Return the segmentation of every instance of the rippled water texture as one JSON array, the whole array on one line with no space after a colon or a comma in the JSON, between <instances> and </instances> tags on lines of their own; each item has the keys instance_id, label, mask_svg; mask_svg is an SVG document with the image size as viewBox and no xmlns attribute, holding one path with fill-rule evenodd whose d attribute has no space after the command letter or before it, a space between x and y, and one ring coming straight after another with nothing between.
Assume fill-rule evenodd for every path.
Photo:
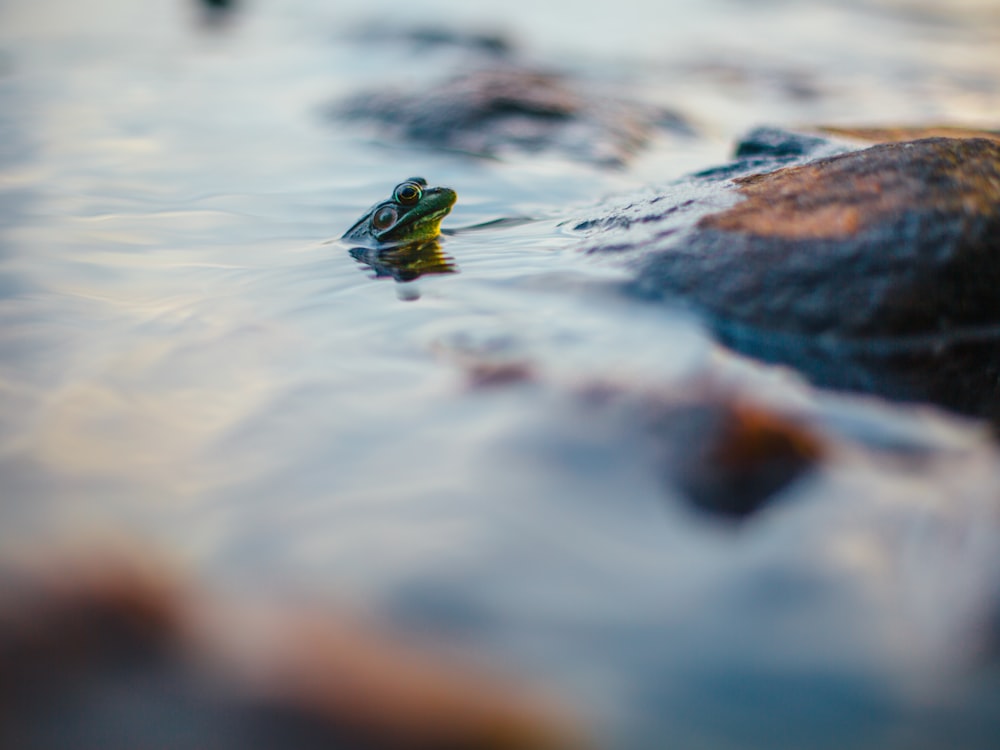
<instances>
[{"instance_id":1,"label":"rippled water texture","mask_svg":"<svg viewBox=\"0 0 1000 750\"><path fill-rule=\"evenodd\" d=\"M979 427L927 409L823 395L786 371L755 366L725 354L687 317L616 294L623 271L610 259L576 253L579 238L559 222L602 198L725 161L736 135L757 124L1000 124L1000 13L995 2L618 2L472 3L244 2L231 17L207 18L195 4L108 0L7 0L0 9L0 539L7 547L133 539L208 579L254 590L291 588L380 613L407 627L444 635L506 671L521 673L571 700L613 746L642 748L669 737L676 747L940 747L984 747L999 727L995 670L969 669L964 640L998 568L995 452ZM695 135L663 134L623 170L601 169L554 154L482 158L382 140L374 130L328 117L331 102L391 85L416 88L473 64L474 50L409 42L400 30L439 25L507 34L524 59L680 112ZM844 435L830 464L779 511L737 531L689 514L665 486L641 428L646 401L704 386L708 379L798 411ZM501 218L528 219L446 236L442 248L459 270L403 284L373 277L335 238L397 182L413 174L457 190L460 201L444 226L466 227ZM914 443L911 458L875 459L858 444ZM531 380L476 386L482 372L532 373ZM608 401L587 396L597 384L625 395ZM913 460L923 450L949 459Z\"/></svg>"}]
</instances>

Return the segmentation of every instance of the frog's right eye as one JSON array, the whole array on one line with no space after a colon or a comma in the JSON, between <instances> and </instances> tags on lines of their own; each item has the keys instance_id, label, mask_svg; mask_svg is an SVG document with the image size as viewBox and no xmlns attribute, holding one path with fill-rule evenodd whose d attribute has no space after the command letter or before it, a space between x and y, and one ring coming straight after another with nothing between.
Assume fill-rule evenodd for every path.
<instances>
[{"instance_id":1,"label":"frog's right eye","mask_svg":"<svg viewBox=\"0 0 1000 750\"><path fill-rule=\"evenodd\" d=\"M377 230L383 230L388 228L396 222L397 218L397 212L395 208L391 206L384 206L377 211L372 219L373 227Z\"/></svg>"},{"instance_id":2,"label":"frog's right eye","mask_svg":"<svg viewBox=\"0 0 1000 750\"><path fill-rule=\"evenodd\" d=\"M397 186L394 192L394 196L395 200L404 205L412 205L418 202L422 195L421 187L416 183L407 181Z\"/></svg>"}]
</instances>

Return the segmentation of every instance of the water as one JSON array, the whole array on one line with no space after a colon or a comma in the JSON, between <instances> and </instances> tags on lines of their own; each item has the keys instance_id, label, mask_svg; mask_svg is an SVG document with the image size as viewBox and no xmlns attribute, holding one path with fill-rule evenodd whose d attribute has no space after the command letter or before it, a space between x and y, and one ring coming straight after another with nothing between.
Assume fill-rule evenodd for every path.
<instances>
[{"instance_id":1,"label":"water","mask_svg":"<svg viewBox=\"0 0 1000 750\"><path fill-rule=\"evenodd\" d=\"M499 669L527 676L572 702L610 746L747 747L935 747L944 742L984 748L997 729L995 674L974 653L999 570L995 451L981 428L923 407L904 408L813 391L790 372L754 366L716 348L694 320L617 296L613 287L626 273L610 259L576 253L580 238L560 222L603 198L724 161L736 134L761 123L891 124L945 121L995 127L1000 117L1000 12L993 2L620 2L594 6L506 1L500 8L441 1L407 8L363 2L248 2L229 22L206 24L193 5L113 0L0 3L0 539L8 547L131 542L179 563L197 577L252 592L302 590L344 607L371 610L406 628L445 636ZM423 49L370 31L440 24L509 32L525 59L677 109L695 124L697 137L662 136L624 170L605 170L552 155L483 159L381 141L374 131L332 120L324 113L337 98L375 86L424 84L471 62L467 49ZM650 406L708 383L792 410L829 430L837 446L830 464L772 513L737 532L691 515L663 483L640 418ZM506 217L533 219L446 237L443 246L460 271L404 284L373 278L334 239L405 176L419 175L459 191L459 203L444 225L458 228ZM525 368L535 378L485 389L472 386L470 371L482 366ZM610 382L620 397L595 405L586 393ZM911 458L879 445L910 445Z\"/></svg>"}]
</instances>

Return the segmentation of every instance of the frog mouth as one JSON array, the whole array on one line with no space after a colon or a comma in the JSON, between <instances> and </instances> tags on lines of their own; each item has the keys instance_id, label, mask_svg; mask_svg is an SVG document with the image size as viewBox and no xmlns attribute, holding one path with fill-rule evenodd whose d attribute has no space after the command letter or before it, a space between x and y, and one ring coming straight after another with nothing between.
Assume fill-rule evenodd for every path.
<instances>
[{"instance_id":1,"label":"frog mouth","mask_svg":"<svg viewBox=\"0 0 1000 750\"><path fill-rule=\"evenodd\" d=\"M407 239L429 239L439 234L441 221L451 210L457 199L457 195L449 189L443 187L424 192L424 198L429 204L425 213L409 223L403 241Z\"/></svg>"},{"instance_id":2,"label":"frog mouth","mask_svg":"<svg viewBox=\"0 0 1000 750\"><path fill-rule=\"evenodd\" d=\"M417 230L432 229L436 231L444 217L450 212L451 206L449 205L431 212L411 224L412 229Z\"/></svg>"}]
</instances>

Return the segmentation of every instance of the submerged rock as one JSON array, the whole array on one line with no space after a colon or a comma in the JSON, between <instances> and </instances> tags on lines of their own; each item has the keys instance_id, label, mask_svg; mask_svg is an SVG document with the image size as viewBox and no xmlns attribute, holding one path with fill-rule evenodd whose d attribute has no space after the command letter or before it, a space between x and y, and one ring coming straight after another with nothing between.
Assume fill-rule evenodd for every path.
<instances>
[{"instance_id":1,"label":"submerged rock","mask_svg":"<svg viewBox=\"0 0 1000 750\"><path fill-rule=\"evenodd\" d=\"M741 519L755 513L820 462L825 452L822 441L809 430L782 416L758 406L717 399L668 411L655 421L653 430L665 443L667 478L698 508L720 516Z\"/></svg>"},{"instance_id":2,"label":"submerged rock","mask_svg":"<svg viewBox=\"0 0 1000 750\"><path fill-rule=\"evenodd\" d=\"M749 355L794 365L820 384L870 391L901 399L932 400L973 414L999 415L997 384L1000 295L1000 141L977 132L948 131L954 136L890 142L855 151L845 142L771 130L754 132L737 150L737 161L720 169L703 172L658 194L630 201L610 214L575 225L591 234L584 248L591 252L625 252L638 271L630 289L644 297L677 301L702 313L725 343Z\"/></svg>"},{"instance_id":3,"label":"submerged rock","mask_svg":"<svg viewBox=\"0 0 1000 750\"><path fill-rule=\"evenodd\" d=\"M578 159L605 165L623 165L660 130L689 134L691 129L679 115L663 109L613 97L590 94L564 76L555 73L505 65L461 74L425 90L413 92L395 91L364 92L341 103L333 112L339 118L376 123L387 135L440 148L487 156L550 150Z\"/></svg>"}]
</instances>

